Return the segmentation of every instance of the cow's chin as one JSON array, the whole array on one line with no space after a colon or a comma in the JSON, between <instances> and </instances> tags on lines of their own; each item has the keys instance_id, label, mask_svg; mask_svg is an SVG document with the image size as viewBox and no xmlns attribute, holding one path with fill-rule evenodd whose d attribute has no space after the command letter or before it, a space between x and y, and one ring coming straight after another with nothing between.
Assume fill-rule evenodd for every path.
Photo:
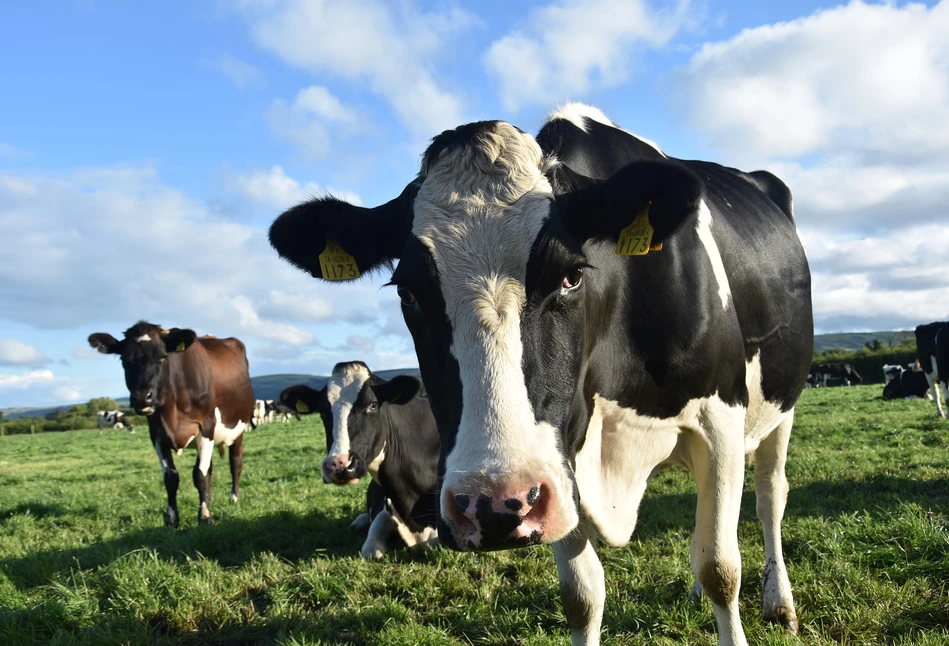
<instances>
[{"instance_id":1,"label":"cow's chin","mask_svg":"<svg viewBox=\"0 0 949 646\"><path fill-rule=\"evenodd\" d=\"M150 406L149 407L135 408L136 413L147 417L153 415L155 412L155 408Z\"/></svg>"}]
</instances>

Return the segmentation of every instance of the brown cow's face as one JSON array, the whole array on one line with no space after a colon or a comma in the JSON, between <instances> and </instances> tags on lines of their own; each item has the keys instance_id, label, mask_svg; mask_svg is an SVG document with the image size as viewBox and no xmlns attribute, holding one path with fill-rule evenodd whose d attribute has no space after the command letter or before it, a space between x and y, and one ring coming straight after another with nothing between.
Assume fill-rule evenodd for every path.
<instances>
[{"instance_id":1,"label":"brown cow's face","mask_svg":"<svg viewBox=\"0 0 949 646\"><path fill-rule=\"evenodd\" d=\"M101 352L120 356L125 373L125 379L130 395L130 404L138 414L152 415L163 400L161 389L163 373L170 353L183 352L195 341L196 335L193 331L175 328L170 331L155 325L142 321L125 331L125 339L118 341L108 333L96 333L89 337L89 344Z\"/></svg>"}]
</instances>

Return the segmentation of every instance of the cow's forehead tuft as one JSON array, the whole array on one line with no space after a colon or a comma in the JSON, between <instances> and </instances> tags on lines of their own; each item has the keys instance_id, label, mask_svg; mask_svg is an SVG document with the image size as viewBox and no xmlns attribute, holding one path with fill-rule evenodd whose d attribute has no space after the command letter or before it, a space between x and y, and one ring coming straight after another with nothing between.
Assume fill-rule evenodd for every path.
<instances>
[{"instance_id":1,"label":"cow's forehead tuft","mask_svg":"<svg viewBox=\"0 0 949 646\"><path fill-rule=\"evenodd\" d=\"M162 327L145 321L140 321L125 331L125 338L140 341L145 337L149 338L155 333L161 331Z\"/></svg>"}]
</instances>

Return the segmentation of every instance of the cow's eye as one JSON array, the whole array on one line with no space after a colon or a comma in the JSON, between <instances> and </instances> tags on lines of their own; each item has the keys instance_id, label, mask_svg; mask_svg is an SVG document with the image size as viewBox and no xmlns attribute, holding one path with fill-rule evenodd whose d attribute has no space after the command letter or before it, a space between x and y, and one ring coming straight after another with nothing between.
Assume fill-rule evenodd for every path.
<instances>
[{"instance_id":1,"label":"cow's eye","mask_svg":"<svg viewBox=\"0 0 949 646\"><path fill-rule=\"evenodd\" d=\"M417 302L413 293L408 288L402 287L397 288L397 292L402 302L403 306L412 308L417 307Z\"/></svg>"},{"instance_id":2,"label":"cow's eye","mask_svg":"<svg viewBox=\"0 0 949 646\"><path fill-rule=\"evenodd\" d=\"M564 276L562 282L562 291L570 291L579 287L582 281L583 267L578 266L570 269Z\"/></svg>"},{"instance_id":3,"label":"cow's eye","mask_svg":"<svg viewBox=\"0 0 949 646\"><path fill-rule=\"evenodd\" d=\"M378 404L375 402L371 402L367 407L367 412L374 412L378 409Z\"/></svg>"}]
</instances>

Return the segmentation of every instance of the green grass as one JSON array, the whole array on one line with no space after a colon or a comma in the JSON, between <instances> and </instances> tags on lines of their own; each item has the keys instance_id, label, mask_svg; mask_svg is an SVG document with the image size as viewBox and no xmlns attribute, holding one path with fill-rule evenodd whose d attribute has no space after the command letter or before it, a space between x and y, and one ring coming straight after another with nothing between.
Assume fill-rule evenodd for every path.
<instances>
[{"instance_id":1,"label":"green grass","mask_svg":"<svg viewBox=\"0 0 949 646\"><path fill-rule=\"evenodd\" d=\"M165 498L157 461L145 433L83 431L0 438L0 644L276 643L281 644L565 644L568 640L550 547L478 555L397 551L372 564L357 557L362 537L348 530L348 523L361 511L365 485L337 489L320 483L323 433L315 418L302 423L266 426L247 435L240 504L229 504L227 462L216 457L214 526L197 526L197 495L188 477L195 455L190 448L180 459L182 528L176 532L162 527ZM795 641L759 618L762 550L749 469L739 531L744 569L740 600L746 633L753 644L949 644L949 423L936 419L933 403L921 401L882 402L876 387L807 390L799 408L788 467L791 490L784 528L785 551L803 636ZM642 505L640 525L626 549L601 549L608 589L603 638L609 644L716 644L715 625L708 602L694 608L686 599L692 580L687 557L696 497L688 474L674 469L655 478Z\"/></svg>"}]
</instances>

